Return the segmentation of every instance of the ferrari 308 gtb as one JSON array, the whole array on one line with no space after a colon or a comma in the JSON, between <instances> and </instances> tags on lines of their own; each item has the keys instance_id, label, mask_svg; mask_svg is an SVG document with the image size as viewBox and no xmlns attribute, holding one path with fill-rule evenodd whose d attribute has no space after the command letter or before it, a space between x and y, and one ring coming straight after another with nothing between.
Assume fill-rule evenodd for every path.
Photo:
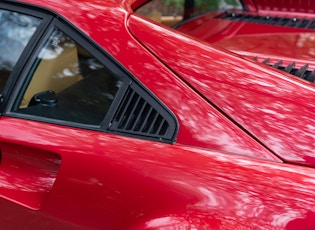
<instances>
[{"instance_id":1,"label":"ferrari 308 gtb","mask_svg":"<svg viewBox=\"0 0 315 230\"><path fill-rule=\"evenodd\" d=\"M2 0L0 7L0 229L210 229L315 229L315 1L215 0L172 0L166 1L124 0Z\"/></svg>"}]
</instances>

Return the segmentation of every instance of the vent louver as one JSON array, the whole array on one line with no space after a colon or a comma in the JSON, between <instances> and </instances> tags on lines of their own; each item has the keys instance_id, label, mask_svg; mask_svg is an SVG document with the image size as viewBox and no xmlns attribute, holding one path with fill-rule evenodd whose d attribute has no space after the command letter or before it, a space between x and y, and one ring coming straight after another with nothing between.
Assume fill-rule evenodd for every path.
<instances>
[{"instance_id":1,"label":"vent louver","mask_svg":"<svg viewBox=\"0 0 315 230\"><path fill-rule=\"evenodd\" d=\"M151 139L166 140L172 141L174 137L177 130L176 121L168 111L154 100L150 100L150 96L143 92L139 93L130 87L125 95L121 104L113 118L111 123L110 130L119 132L127 134L135 135L147 137Z\"/></svg>"},{"instance_id":2,"label":"vent louver","mask_svg":"<svg viewBox=\"0 0 315 230\"><path fill-rule=\"evenodd\" d=\"M270 64L270 59L268 58L264 60L263 63L288 73L296 76L303 79L307 80L307 81L315 83L315 70L309 70L309 65L307 64L299 68L296 68L295 66L295 62L293 62L286 66L282 65L282 60L280 60L277 62L273 64ZM257 58L254 58L254 60L257 60Z\"/></svg>"},{"instance_id":3,"label":"vent louver","mask_svg":"<svg viewBox=\"0 0 315 230\"><path fill-rule=\"evenodd\" d=\"M315 19L309 19L293 17L289 17L269 16L265 16L253 15L241 13L225 13L221 15L220 14L219 18L227 20L231 20L244 22L248 22L260 24L267 24L271 25L284 26L300 28L311 29L315 29Z\"/></svg>"}]
</instances>

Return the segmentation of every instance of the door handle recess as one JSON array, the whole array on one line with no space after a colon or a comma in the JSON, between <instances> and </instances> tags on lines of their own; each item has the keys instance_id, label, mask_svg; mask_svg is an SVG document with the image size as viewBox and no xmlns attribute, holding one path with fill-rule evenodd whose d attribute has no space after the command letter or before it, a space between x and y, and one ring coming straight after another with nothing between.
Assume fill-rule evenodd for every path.
<instances>
[{"instance_id":1,"label":"door handle recess","mask_svg":"<svg viewBox=\"0 0 315 230\"><path fill-rule=\"evenodd\" d=\"M0 197L4 198L35 210L40 209L51 191L61 164L61 157L57 154L35 148L19 145L3 143L0 143Z\"/></svg>"}]
</instances>

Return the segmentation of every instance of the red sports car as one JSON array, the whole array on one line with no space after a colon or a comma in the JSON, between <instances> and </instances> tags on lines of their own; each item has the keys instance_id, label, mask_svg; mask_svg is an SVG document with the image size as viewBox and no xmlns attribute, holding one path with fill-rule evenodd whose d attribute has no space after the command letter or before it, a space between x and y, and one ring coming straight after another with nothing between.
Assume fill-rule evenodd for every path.
<instances>
[{"instance_id":1,"label":"red sports car","mask_svg":"<svg viewBox=\"0 0 315 230\"><path fill-rule=\"evenodd\" d=\"M0 3L0 229L234 229L315 229L315 223L315 14L315 2L306 0L293 1L237 0L205 1L189 0L148 2L144 0L34 0L9 1L5 0Z\"/></svg>"}]
</instances>

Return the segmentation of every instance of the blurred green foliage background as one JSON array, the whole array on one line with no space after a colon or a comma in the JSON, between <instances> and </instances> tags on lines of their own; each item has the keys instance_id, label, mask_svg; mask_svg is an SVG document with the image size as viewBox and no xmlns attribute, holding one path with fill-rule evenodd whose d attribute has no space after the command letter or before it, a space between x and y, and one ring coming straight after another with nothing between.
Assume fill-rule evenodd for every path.
<instances>
[{"instance_id":1,"label":"blurred green foliage background","mask_svg":"<svg viewBox=\"0 0 315 230\"><path fill-rule=\"evenodd\" d=\"M162 13L162 15L178 15L176 16L182 15L184 8L184 4L185 0L152 0L152 1L148 3L143 7L142 11L144 10L149 11L156 10ZM217 9L226 8L240 8L241 6L240 1L238 0L195 0L194 6L195 8L194 13L197 14L205 13L205 12Z\"/></svg>"}]
</instances>

